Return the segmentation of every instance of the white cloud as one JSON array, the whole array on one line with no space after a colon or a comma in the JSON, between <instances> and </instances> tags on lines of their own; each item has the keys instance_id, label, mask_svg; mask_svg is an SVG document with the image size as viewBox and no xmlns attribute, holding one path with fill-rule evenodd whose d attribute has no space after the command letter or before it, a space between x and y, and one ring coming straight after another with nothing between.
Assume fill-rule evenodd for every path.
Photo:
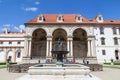
<instances>
[{"instance_id":1,"label":"white cloud","mask_svg":"<svg viewBox=\"0 0 120 80\"><path fill-rule=\"evenodd\" d=\"M20 31L20 30L24 30L25 32L25 26L23 25L19 25L19 27L14 26L14 29Z\"/></svg>"},{"instance_id":2,"label":"white cloud","mask_svg":"<svg viewBox=\"0 0 120 80\"><path fill-rule=\"evenodd\" d=\"M35 7L28 7L26 8L22 8L26 11L37 11L39 9Z\"/></svg>"},{"instance_id":3,"label":"white cloud","mask_svg":"<svg viewBox=\"0 0 120 80\"><path fill-rule=\"evenodd\" d=\"M37 1L36 0L35 4L38 5L41 3Z\"/></svg>"},{"instance_id":4,"label":"white cloud","mask_svg":"<svg viewBox=\"0 0 120 80\"><path fill-rule=\"evenodd\" d=\"M10 30L10 27L14 25L12 24L4 24L0 27L2 27L1 31L3 32L4 31L7 29Z\"/></svg>"},{"instance_id":5,"label":"white cloud","mask_svg":"<svg viewBox=\"0 0 120 80\"><path fill-rule=\"evenodd\" d=\"M20 29L25 31L25 26L24 25L20 25L19 27Z\"/></svg>"},{"instance_id":6,"label":"white cloud","mask_svg":"<svg viewBox=\"0 0 120 80\"><path fill-rule=\"evenodd\" d=\"M3 24L3 27L10 27L12 25L10 24Z\"/></svg>"},{"instance_id":7,"label":"white cloud","mask_svg":"<svg viewBox=\"0 0 120 80\"><path fill-rule=\"evenodd\" d=\"M19 30L19 28L15 26L14 25L14 29Z\"/></svg>"}]
</instances>

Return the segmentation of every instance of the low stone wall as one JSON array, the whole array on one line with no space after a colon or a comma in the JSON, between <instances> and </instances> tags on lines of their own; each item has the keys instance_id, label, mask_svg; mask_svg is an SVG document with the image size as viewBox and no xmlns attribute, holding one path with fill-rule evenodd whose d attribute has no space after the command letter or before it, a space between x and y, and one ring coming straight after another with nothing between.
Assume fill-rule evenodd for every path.
<instances>
[{"instance_id":1,"label":"low stone wall","mask_svg":"<svg viewBox=\"0 0 120 80\"><path fill-rule=\"evenodd\" d=\"M18 72L18 73L22 72L23 73L28 71L30 66L36 65L37 63L28 64L30 63L25 63L23 64L19 64L9 65L8 67L8 71L11 72Z\"/></svg>"},{"instance_id":2,"label":"low stone wall","mask_svg":"<svg viewBox=\"0 0 120 80\"><path fill-rule=\"evenodd\" d=\"M103 66L99 64L84 64L84 65L89 67L91 71L103 71Z\"/></svg>"}]
</instances>

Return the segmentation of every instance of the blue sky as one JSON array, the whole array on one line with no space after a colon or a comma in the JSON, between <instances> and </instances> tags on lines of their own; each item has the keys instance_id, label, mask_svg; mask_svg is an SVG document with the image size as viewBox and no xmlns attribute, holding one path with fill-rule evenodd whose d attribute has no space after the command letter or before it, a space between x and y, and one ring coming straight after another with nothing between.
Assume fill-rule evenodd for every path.
<instances>
[{"instance_id":1,"label":"blue sky","mask_svg":"<svg viewBox=\"0 0 120 80\"><path fill-rule=\"evenodd\" d=\"M4 31L7 27L10 31L19 31L21 29L25 29L24 23L35 17L40 14L80 14L89 19L91 19L95 18L98 14L102 14L105 20L106 19L120 20L120 0L0 0L0 32Z\"/></svg>"}]
</instances>

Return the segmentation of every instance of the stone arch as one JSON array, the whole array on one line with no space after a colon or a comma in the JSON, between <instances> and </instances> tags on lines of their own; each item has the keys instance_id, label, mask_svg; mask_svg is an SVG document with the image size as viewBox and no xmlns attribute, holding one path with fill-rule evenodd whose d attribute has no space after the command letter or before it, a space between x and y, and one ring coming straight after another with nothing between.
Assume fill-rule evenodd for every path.
<instances>
[{"instance_id":1,"label":"stone arch","mask_svg":"<svg viewBox=\"0 0 120 80\"><path fill-rule=\"evenodd\" d=\"M87 57L87 33L84 29L80 28L76 28L78 29L74 30L73 35L73 56L76 58L82 58Z\"/></svg>"},{"instance_id":2,"label":"stone arch","mask_svg":"<svg viewBox=\"0 0 120 80\"><path fill-rule=\"evenodd\" d=\"M61 29L65 31L67 36L68 36L68 32L66 28L61 27L59 28L60 27L56 27L51 31L52 35L53 35L53 34L56 30Z\"/></svg>"},{"instance_id":3,"label":"stone arch","mask_svg":"<svg viewBox=\"0 0 120 80\"><path fill-rule=\"evenodd\" d=\"M3 62L5 61L5 56L6 54L4 50L0 50L0 61Z\"/></svg>"},{"instance_id":4,"label":"stone arch","mask_svg":"<svg viewBox=\"0 0 120 80\"><path fill-rule=\"evenodd\" d=\"M32 35L32 39L31 50L31 59L34 58L45 58L46 56L46 43L47 37L46 39L47 34L45 30L41 28L39 28L35 30L34 31Z\"/></svg>"},{"instance_id":5,"label":"stone arch","mask_svg":"<svg viewBox=\"0 0 120 80\"><path fill-rule=\"evenodd\" d=\"M64 29L60 28L59 28L55 30L52 35L53 36L52 43L52 49L55 50L59 50L58 47L58 41L59 39L62 43L62 50L67 50L67 33ZM54 57L57 55L52 55ZM65 56L65 55L64 54L64 56Z\"/></svg>"},{"instance_id":6,"label":"stone arch","mask_svg":"<svg viewBox=\"0 0 120 80\"><path fill-rule=\"evenodd\" d=\"M89 35L89 31L88 28L78 27L76 26L72 28L71 33L73 34L74 31L78 29L82 29L83 30L86 32L87 36Z\"/></svg>"},{"instance_id":7,"label":"stone arch","mask_svg":"<svg viewBox=\"0 0 120 80\"><path fill-rule=\"evenodd\" d=\"M31 37L35 31L39 29L43 29L46 33L47 35L47 30L42 27L38 27L31 29L30 34Z\"/></svg>"},{"instance_id":8,"label":"stone arch","mask_svg":"<svg viewBox=\"0 0 120 80\"><path fill-rule=\"evenodd\" d=\"M15 60L16 62L20 61L20 60L22 56L22 52L19 48L17 51L16 49L15 56Z\"/></svg>"},{"instance_id":9,"label":"stone arch","mask_svg":"<svg viewBox=\"0 0 120 80\"><path fill-rule=\"evenodd\" d=\"M14 50L8 50L7 53L7 59L10 59L10 61L14 62L14 55L15 55L13 51Z\"/></svg>"}]
</instances>

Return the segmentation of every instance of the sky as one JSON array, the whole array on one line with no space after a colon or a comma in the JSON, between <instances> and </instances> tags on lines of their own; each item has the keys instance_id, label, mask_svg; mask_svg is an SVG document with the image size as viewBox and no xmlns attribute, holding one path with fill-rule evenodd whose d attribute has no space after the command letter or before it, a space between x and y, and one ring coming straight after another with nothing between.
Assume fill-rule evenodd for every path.
<instances>
[{"instance_id":1,"label":"sky","mask_svg":"<svg viewBox=\"0 0 120 80\"><path fill-rule=\"evenodd\" d=\"M0 0L0 32L3 32L6 28L11 31L16 32L20 31L21 29L25 30L25 28L24 23L34 18L40 14L80 14L86 18L90 19L94 19L98 14L102 14L104 19L115 20L120 20L120 0Z\"/></svg>"}]
</instances>

